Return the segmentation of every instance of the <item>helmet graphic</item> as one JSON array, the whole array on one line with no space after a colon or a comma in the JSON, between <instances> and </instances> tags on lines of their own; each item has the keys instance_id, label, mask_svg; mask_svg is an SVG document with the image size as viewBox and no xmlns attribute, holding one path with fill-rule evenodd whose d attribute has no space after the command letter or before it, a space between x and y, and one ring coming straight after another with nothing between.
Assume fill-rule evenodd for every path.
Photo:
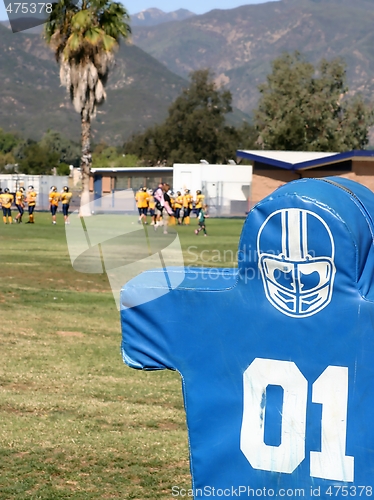
<instances>
[{"instance_id":1,"label":"helmet graphic","mask_svg":"<svg viewBox=\"0 0 374 500\"><path fill-rule=\"evenodd\" d=\"M328 305L331 300L336 269L334 263L335 247L331 232L325 221L318 215L308 210L293 208L275 211L267 218L260 228L257 239L258 264L261 274L266 297L273 306L285 315L297 318L314 315Z\"/></svg>"}]
</instances>

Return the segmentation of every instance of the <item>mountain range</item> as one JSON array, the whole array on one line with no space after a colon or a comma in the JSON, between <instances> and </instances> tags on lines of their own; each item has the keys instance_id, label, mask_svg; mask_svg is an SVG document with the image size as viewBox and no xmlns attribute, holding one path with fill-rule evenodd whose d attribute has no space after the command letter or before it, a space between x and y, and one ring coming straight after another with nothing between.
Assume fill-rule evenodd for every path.
<instances>
[{"instance_id":1,"label":"mountain range","mask_svg":"<svg viewBox=\"0 0 374 500\"><path fill-rule=\"evenodd\" d=\"M154 26L159 25L166 22L177 21L181 21L196 15L190 11L186 9L179 9L175 11L168 13L156 8L150 8L138 13L131 16L131 26Z\"/></svg>"},{"instance_id":2,"label":"mountain range","mask_svg":"<svg viewBox=\"0 0 374 500\"><path fill-rule=\"evenodd\" d=\"M352 93L360 91L369 99L374 93L374 15L373 0L288 0L244 6L228 10L213 10L203 15L197 15L178 22L169 22L162 25L162 29L156 26L133 26L133 43L164 64L173 72L185 78L191 71L207 66L215 72L217 81L227 86L232 92L234 105L246 113L251 113L256 106L259 98L258 85L266 80L266 76L271 70L271 61L284 52L300 51L311 63L316 63L324 57L328 59L340 57L346 61L348 83Z\"/></svg>"},{"instance_id":3,"label":"mountain range","mask_svg":"<svg viewBox=\"0 0 374 500\"><path fill-rule=\"evenodd\" d=\"M20 132L24 136L38 140L47 129L58 130L70 139L80 141L80 117L74 110L65 89L59 85L59 69L52 52L45 44L40 35L22 32L13 34L10 30L0 25L0 73L1 77L0 96L0 127L7 130ZM164 120L169 106L187 84L186 80L172 73L163 65L136 46L122 43L116 55L116 61L107 85L107 102L98 109L97 117L93 122L93 136L95 141L102 140L110 144L121 144L131 133L142 130L150 125Z\"/></svg>"},{"instance_id":4,"label":"mountain range","mask_svg":"<svg viewBox=\"0 0 374 500\"><path fill-rule=\"evenodd\" d=\"M209 67L214 71L218 82L231 90L236 111L230 118L232 124L249 118L259 99L258 84L262 83L271 69L271 61L285 51L300 51L314 64L324 58L342 57L346 62L350 93L362 92L369 100L374 92L374 33L372 29L374 18L373 0L297 0L281 0L262 4L250 5L228 10L215 10L203 15L195 15L188 11L165 14L155 8L132 16L132 42L122 43L116 55L116 63L108 80L107 101L99 110L93 125L94 141L103 140L111 144L120 144L133 133L164 120L169 106L187 84L187 76L193 70ZM48 128L58 130L68 137L79 141L80 136L79 117L74 111L64 88L60 87L57 65L52 54L39 35L31 32L13 33L0 23L0 127L9 130L19 130L24 136L38 139ZM39 26L32 31L41 31Z\"/></svg>"}]
</instances>

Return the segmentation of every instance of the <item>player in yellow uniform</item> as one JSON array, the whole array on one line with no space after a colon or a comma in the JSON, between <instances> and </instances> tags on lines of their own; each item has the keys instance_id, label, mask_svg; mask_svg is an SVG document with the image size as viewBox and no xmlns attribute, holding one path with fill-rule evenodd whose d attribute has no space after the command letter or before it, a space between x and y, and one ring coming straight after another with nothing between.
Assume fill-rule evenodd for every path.
<instances>
[{"instance_id":1,"label":"player in yellow uniform","mask_svg":"<svg viewBox=\"0 0 374 500\"><path fill-rule=\"evenodd\" d=\"M8 188L5 188L3 193L1 195L1 200L3 215L3 220L4 224L8 224L6 223L12 224L11 210L11 206L14 200L14 196L11 194Z\"/></svg>"},{"instance_id":2,"label":"player in yellow uniform","mask_svg":"<svg viewBox=\"0 0 374 500\"><path fill-rule=\"evenodd\" d=\"M190 193L190 189L185 189L185 193L183 199L183 204L184 214L182 222L186 223L184 224L189 226L190 222L190 215L193 205L193 197Z\"/></svg>"},{"instance_id":3,"label":"player in yellow uniform","mask_svg":"<svg viewBox=\"0 0 374 500\"><path fill-rule=\"evenodd\" d=\"M198 217L200 212L204 205L204 200L205 196L202 194L201 190L197 190L196 192L195 207L195 212L197 217Z\"/></svg>"},{"instance_id":4,"label":"player in yellow uniform","mask_svg":"<svg viewBox=\"0 0 374 500\"><path fill-rule=\"evenodd\" d=\"M148 189L147 192L147 199L146 197L148 208L148 214L150 215L151 219L151 225L154 225L155 223L155 201L153 195L153 191L152 189Z\"/></svg>"},{"instance_id":5,"label":"player in yellow uniform","mask_svg":"<svg viewBox=\"0 0 374 500\"><path fill-rule=\"evenodd\" d=\"M62 208L65 222L65 224L70 224L69 219L69 207L72 196L72 194L69 190L68 186L64 186L62 191L60 195L60 199L62 204Z\"/></svg>"},{"instance_id":6,"label":"player in yellow uniform","mask_svg":"<svg viewBox=\"0 0 374 500\"><path fill-rule=\"evenodd\" d=\"M177 195L175 199L174 209L175 213L175 216L178 222L178 226L179 225L182 223L181 210L183 206L183 196L182 196L180 191L177 191Z\"/></svg>"},{"instance_id":7,"label":"player in yellow uniform","mask_svg":"<svg viewBox=\"0 0 374 500\"><path fill-rule=\"evenodd\" d=\"M27 223L34 223L34 209L35 211L37 193L35 192L34 188L31 184L28 188L27 199L28 207L29 219Z\"/></svg>"},{"instance_id":8,"label":"player in yellow uniform","mask_svg":"<svg viewBox=\"0 0 374 500\"><path fill-rule=\"evenodd\" d=\"M15 203L18 210L18 214L14 220L14 222L18 223L22 223L22 217L24 212L25 196L25 189L21 186L16 192L15 199Z\"/></svg>"},{"instance_id":9,"label":"player in yellow uniform","mask_svg":"<svg viewBox=\"0 0 374 500\"><path fill-rule=\"evenodd\" d=\"M176 196L175 193L171 190L169 190L167 194L169 195L170 200L170 204L173 214L174 215L170 215L168 223L169 226L171 226L176 224L175 209Z\"/></svg>"},{"instance_id":10,"label":"player in yellow uniform","mask_svg":"<svg viewBox=\"0 0 374 500\"><path fill-rule=\"evenodd\" d=\"M60 195L57 191L57 187L52 185L51 190L49 196L50 210L52 217L52 222L55 226L56 222L56 213L58 208L58 204L60 199Z\"/></svg>"},{"instance_id":11,"label":"player in yellow uniform","mask_svg":"<svg viewBox=\"0 0 374 500\"><path fill-rule=\"evenodd\" d=\"M147 189L146 187L142 187L136 194L135 199L136 200L139 214L139 218L138 223L143 223L141 222L147 223L146 221L148 206L147 200L148 196Z\"/></svg>"}]
</instances>

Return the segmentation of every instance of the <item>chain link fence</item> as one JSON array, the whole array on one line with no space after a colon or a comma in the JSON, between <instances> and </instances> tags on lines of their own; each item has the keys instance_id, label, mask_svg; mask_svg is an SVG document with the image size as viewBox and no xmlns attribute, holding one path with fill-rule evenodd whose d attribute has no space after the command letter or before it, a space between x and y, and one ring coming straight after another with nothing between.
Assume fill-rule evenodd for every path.
<instances>
[{"instance_id":1,"label":"chain link fence","mask_svg":"<svg viewBox=\"0 0 374 500\"><path fill-rule=\"evenodd\" d=\"M50 203L49 202L49 195L51 187L56 185L58 192L62 192L64 186L68 186L69 176L48 176L36 175L14 174L0 174L0 187L3 191L7 187L13 195L20 187L24 187L26 191L31 184L37 193L36 210L42 211L49 210ZM78 193L73 191L73 196L71 206L74 210L75 203L79 207L80 200Z\"/></svg>"}]
</instances>

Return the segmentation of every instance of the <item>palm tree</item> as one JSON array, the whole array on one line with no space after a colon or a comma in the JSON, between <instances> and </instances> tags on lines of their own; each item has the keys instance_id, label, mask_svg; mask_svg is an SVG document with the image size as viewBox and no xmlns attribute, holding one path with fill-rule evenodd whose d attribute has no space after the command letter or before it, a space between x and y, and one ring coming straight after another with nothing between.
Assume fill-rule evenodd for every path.
<instances>
[{"instance_id":1,"label":"palm tree","mask_svg":"<svg viewBox=\"0 0 374 500\"><path fill-rule=\"evenodd\" d=\"M131 32L128 22L129 16L125 8L121 3L110 0L60 0L52 4L52 10L45 25L45 39L55 53L56 60L60 67L60 80L62 85L66 87L75 109L81 115L81 143L82 149L81 162L82 186L81 215L89 215L82 212L89 201L89 174L92 161L91 150L91 120L95 117L97 105L101 104L106 98L105 87L111 65L114 60L114 51L118 46L121 37L127 38Z\"/></svg>"}]
</instances>

